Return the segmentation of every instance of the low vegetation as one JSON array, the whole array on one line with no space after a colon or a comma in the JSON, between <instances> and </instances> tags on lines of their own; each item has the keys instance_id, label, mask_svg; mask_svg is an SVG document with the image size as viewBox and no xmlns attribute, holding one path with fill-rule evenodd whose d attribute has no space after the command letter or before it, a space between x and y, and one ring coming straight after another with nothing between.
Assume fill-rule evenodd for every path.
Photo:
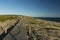
<instances>
[{"instance_id":1,"label":"low vegetation","mask_svg":"<svg viewBox=\"0 0 60 40\"><path fill-rule=\"evenodd\" d=\"M0 15L0 21L3 22L7 20L17 19L17 16L13 15Z\"/></svg>"},{"instance_id":2,"label":"low vegetation","mask_svg":"<svg viewBox=\"0 0 60 40\"><path fill-rule=\"evenodd\" d=\"M21 25L21 26L25 27L27 32L29 32L29 29L31 29L31 31L34 36L37 40L60 40L60 23L56 22L46 21L47 20L38 19L26 16L19 16L11 15L13 16L9 15L5 16L7 15L3 16L5 15L1 16L0 17L0 21L2 22L8 20L14 19L18 19L22 20ZM31 36L30 34L29 38Z\"/></svg>"},{"instance_id":3,"label":"low vegetation","mask_svg":"<svg viewBox=\"0 0 60 40\"><path fill-rule=\"evenodd\" d=\"M30 32L31 32L33 33L29 34L28 35L30 38L29 40L35 39L38 40L60 40L60 23L56 22L47 21L43 20L30 17L27 17L23 16L22 19L22 26L26 27L28 33L30 28ZM30 37L32 36L33 38ZM31 36L29 36L29 35L30 35ZM34 39L34 37L35 37L35 38Z\"/></svg>"}]
</instances>

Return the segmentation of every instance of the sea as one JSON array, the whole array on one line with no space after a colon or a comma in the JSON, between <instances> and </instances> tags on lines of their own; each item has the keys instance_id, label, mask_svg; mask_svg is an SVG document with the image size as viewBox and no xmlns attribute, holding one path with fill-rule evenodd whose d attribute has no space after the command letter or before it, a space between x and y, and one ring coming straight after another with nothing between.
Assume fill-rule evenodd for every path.
<instances>
[{"instance_id":1,"label":"sea","mask_svg":"<svg viewBox=\"0 0 60 40\"><path fill-rule=\"evenodd\" d=\"M59 22L60 24L60 18L56 18L44 17L34 17L36 18L45 20L50 21Z\"/></svg>"}]
</instances>

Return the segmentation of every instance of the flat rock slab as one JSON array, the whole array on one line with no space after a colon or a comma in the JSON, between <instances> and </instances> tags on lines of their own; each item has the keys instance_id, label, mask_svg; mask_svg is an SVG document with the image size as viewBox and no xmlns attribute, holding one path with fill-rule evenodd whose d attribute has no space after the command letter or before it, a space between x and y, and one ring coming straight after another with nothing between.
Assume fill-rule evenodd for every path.
<instances>
[{"instance_id":1,"label":"flat rock slab","mask_svg":"<svg viewBox=\"0 0 60 40\"><path fill-rule=\"evenodd\" d=\"M0 35L4 32L1 26L0 29Z\"/></svg>"},{"instance_id":2,"label":"flat rock slab","mask_svg":"<svg viewBox=\"0 0 60 40\"><path fill-rule=\"evenodd\" d=\"M14 25L14 23L18 20L8 20L5 22L0 22L0 35L4 32L8 30L6 29L8 29L12 26L10 25Z\"/></svg>"},{"instance_id":3,"label":"flat rock slab","mask_svg":"<svg viewBox=\"0 0 60 40\"><path fill-rule=\"evenodd\" d=\"M27 33L24 27L22 25L21 27L20 21L13 29L3 40L27 40Z\"/></svg>"}]
</instances>

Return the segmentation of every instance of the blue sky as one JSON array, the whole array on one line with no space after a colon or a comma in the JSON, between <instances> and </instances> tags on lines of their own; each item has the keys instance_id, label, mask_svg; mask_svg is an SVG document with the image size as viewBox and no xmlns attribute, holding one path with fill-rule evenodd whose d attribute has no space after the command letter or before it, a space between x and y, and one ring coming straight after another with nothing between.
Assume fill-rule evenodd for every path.
<instances>
[{"instance_id":1,"label":"blue sky","mask_svg":"<svg viewBox=\"0 0 60 40\"><path fill-rule=\"evenodd\" d=\"M10 14L23 15L28 16L41 17L60 17L60 0L0 0L0 15L4 14L2 15L6 14Z\"/></svg>"}]
</instances>

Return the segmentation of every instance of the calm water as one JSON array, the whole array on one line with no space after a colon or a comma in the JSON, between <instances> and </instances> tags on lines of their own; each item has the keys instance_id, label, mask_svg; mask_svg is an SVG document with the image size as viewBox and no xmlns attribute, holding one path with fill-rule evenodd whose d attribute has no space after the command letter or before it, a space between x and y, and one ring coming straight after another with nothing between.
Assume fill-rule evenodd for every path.
<instances>
[{"instance_id":1,"label":"calm water","mask_svg":"<svg viewBox=\"0 0 60 40\"><path fill-rule=\"evenodd\" d=\"M38 17L34 17L36 18L45 20L50 21L60 22L60 18L48 18Z\"/></svg>"}]
</instances>

